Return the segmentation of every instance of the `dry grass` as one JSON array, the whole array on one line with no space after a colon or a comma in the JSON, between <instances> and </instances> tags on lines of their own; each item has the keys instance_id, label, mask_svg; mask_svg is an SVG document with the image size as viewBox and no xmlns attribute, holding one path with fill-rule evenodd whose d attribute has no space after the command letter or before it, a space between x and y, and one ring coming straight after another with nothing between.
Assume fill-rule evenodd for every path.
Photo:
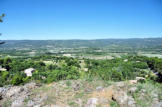
<instances>
[{"instance_id":1,"label":"dry grass","mask_svg":"<svg viewBox=\"0 0 162 107\"><path fill-rule=\"evenodd\" d=\"M102 92L98 93L96 92L95 94L96 87L100 86L105 87L105 82L101 81L95 81L77 80L66 80L68 81L63 81L55 82L50 84L46 84L39 88L34 90L33 93L33 94L34 95L30 96L30 99L36 98L38 94L42 99L45 95L48 98L43 101L44 104L42 105L47 105L49 106L56 105L60 107L69 107L67 106L74 107L82 107L86 104L88 99L94 96L103 97L103 96L108 99L110 99L110 97L112 97L112 91L111 87L110 90L106 90ZM79 84L79 88L78 90L74 90L74 88L76 84ZM66 84L70 82L70 86L69 84ZM104 106L107 107L109 106Z\"/></svg>"},{"instance_id":2,"label":"dry grass","mask_svg":"<svg viewBox=\"0 0 162 107\"><path fill-rule=\"evenodd\" d=\"M96 91L91 94L90 93L90 97L96 97L100 99L101 98L107 99L107 100L111 101L113 96L114 90L114 86L110 86L110 87L104 89L100 91Z\"/></svg>"}]
</instances>

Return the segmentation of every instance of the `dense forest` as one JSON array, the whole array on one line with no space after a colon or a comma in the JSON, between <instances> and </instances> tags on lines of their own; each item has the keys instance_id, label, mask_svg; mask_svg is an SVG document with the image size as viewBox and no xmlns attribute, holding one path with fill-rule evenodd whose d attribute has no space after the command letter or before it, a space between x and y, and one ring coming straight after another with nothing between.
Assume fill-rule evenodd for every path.
<instances>
[{"instance_id":1,"label":"dense forest","mask_svg":"<svg viewBox=\"0 0 162 107\"><path fill-rule=\"evenodd\" d=\"M50 83L54 81L65 80L84 78L88 78L88 79L96 77L101 79L105 81L119 81L130 80L134 79L139 76L142 77L147 78L147 80L151 80L159 82L162 82L162 59L156 58L151 58L139 56L127 56L110 60L101 60L85 59L81 59L65 57L61 57L42 55L44 56L38 56L25 59L26 58L11 58L7 57L3 58L0 59L0 64L4 69L5 67L6 71L0 71L0 86L6 85L9 84L17 85L26 83L34 80L35 81L45 83ZM32 77L26 76L24 72L23 71L28 68L33 68L37 71L34 72ZM46 63L49 62L51 63ZM86 68L87 70L84 69Z\"/></svg>"}]
</instances>

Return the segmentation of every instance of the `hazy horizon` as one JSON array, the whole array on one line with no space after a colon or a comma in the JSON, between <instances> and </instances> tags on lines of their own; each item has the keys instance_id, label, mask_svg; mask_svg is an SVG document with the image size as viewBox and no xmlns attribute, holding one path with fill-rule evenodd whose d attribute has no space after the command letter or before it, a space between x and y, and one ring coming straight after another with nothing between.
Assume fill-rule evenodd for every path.
<instances>
[{"instance_id":1,"label":"hazy horizon","mask_svg":"<svg viewBox=\"0 0 162 107\"><path fill-rule=\"evenodd\" d=\"M162 37L150 37L146 38L148 37L144 38L140 37L142 38L104 38L90 39L1 39L1 41L6 41L19 40L17 41L21 40L19 41L23 40L21 41L25 40L29 41L28 40L30 41L31 40L111 40L112 39L116 40L120 39L118 40L122 39L120 40L129 39L162 39Z\"/></svg>"}]
</instances>

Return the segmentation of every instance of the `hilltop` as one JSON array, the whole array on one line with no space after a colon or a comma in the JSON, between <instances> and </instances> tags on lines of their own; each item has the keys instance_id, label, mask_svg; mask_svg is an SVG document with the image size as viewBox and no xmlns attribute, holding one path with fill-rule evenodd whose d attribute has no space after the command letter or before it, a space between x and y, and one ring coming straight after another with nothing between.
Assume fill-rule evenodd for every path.
<instances>
[{"instance_id":1,"label":"hilltop","mask_svg":"<svg viewBox=\"0 0 162 107\"><path fill-rule=\"evenodd\" d=\"M97 107L160 107L162 101L161 94L162 84L161 86L162 78L162 69L161 44L162 38L150 39L130 39L98 40L60 40L56 41L52 40L36 40L4 41L7 43L0 46L1 55L0 62L0 106L9 107L22 107L22 105L26 107Z\"/></svg>"}]
</instances>

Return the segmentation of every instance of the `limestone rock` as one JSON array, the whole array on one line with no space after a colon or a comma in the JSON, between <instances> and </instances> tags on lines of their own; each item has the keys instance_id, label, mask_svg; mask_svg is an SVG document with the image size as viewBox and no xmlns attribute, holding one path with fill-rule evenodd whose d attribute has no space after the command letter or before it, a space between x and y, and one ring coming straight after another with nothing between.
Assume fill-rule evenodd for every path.
<instances>
[{"instance_id":1,"label":"limestone rock","mask_svg":"<svg viewBox=\"0 0 162 107\"><path fill-rule=\"evenodd\" d=\"M153 106L156 107L162 107L162 102L160 102L155 105Z\"/></svg>"},{"instance_id":2,"label":"limestone rock","mask_svg":"<svg viewBox=\"0 0 162 107\"><path fill-rule=\"evenodd\" d=\"M137 80L129 80L129 82L131 85L136 84L137 84Z\"/></svg>"},{"instance_id":3,"label":"limestone rock","mask_svg":"<svg viewBox=\"0 0 162 107\"><path fill-rule=\"evenodd\" d=\"M13 101L11 105L11 107L22 107L23 105L23 99L18 99L14 101Z\"/></svg>"},{"instance_id":4,"label":"limestone rock","mask_svg":"<svg viewBox=\"0 0 162 107\"><path fill-rule=\"evenodd\" d=\"M35 103L31 100L30 99L27 103L27 107L33 107Z\"/></svg>"},{"instance_id":5,"label":"limestone rock","mask_svg":"<svg viewBox=\"0 0 162 107\"><path fill-rule=\"evenodd\" d=\"M145 78L141 77L136 77L137 82L138 81L142 81L147 80Z\"/></svg>"},{"instance_id":6,"label":"limestone rock","mask_svg":"<svg viewBox=\"0 0 162 107\"><path fill-rule=\"evenodd\" d=\"M118 103L120 107L135 107L135 103L134 99L130 96L128 96L126 92L121 90L119 91L115 91L113 95L113 100L114 100Z\"/></svg>"},{"instance_id":7,"label":"limestone rock","mask_svg":"<svg viewBox=\"0 0 162 107\"><path fill-rule=\"evenodd\" d=\"M137 87L131 87L129 90L130 93L134 93L137 89Z\"/></svg>"},{"instance_id":8,"label":"limestone rock","mask_svg":"<svg viewBox=\"0 0 162 107\"><path fill-rule=\"evenodd\" d=\"M98 103L98 99L96 98L90 98L90 100L89 98L85 107L96 107Z\"/></svg>"},{"instance_id":9,"label":"limestone rock","mask_svg":"<svg viewBox=\"0 0 162 107\"><path fill-rule=\"evenodd\" d=\"M97 92L98 91L103 89L103 87L101 86L97 86L99 87L96 87Z\"/></svg>"},{"instance_id":10,"label":"limestone rock","mask_svg":"<svg viewBox=\"0 0 162 107\"><path fill-rule=\"evenodd\" d=\"M9 97L13 97L19 94L22 90L22 88L17 86L13 87L12 87L7 91L6 96L6 97L11 98Z\"/></svg>"}]
</instances>

